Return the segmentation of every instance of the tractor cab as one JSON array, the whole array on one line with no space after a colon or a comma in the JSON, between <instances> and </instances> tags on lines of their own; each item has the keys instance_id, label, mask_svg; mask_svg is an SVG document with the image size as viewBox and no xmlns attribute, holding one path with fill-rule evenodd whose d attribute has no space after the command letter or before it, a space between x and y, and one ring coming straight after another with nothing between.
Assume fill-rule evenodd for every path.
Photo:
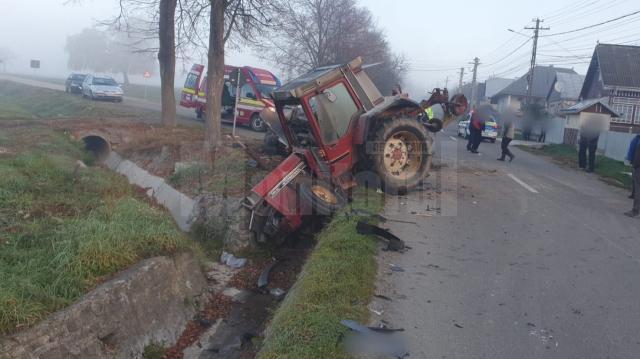
<instances>
[{"instance_id":1,"label":"tractor cab","mask_svg":"<svg viewBox=\"0 0 640 359\"><path fill-rule=\"evenodd\" d=\"M367 181L389 193L405 192L419 185L428 173L431 161L431 132L438 132L443 124L423 123L418 117L424 112L424 106L442 103L448 116L456 115L466 107L466 100L449 102L447 90L435 92L432 98L422 104L400 95L384 98L365 72L361 57L345 64L318 68L284 85L270 94L275 106L263 110L261 115L272 130L283 136L289 155L283 162L252 189L252 193L244 200L244 207L251 211L249 228L256 234L258 239L278 238L299 228L304 221L319 215L329 215L342 207L348 200L351 189L356 186L363 175L368 177Z\"/></svg>"}]
</instances>

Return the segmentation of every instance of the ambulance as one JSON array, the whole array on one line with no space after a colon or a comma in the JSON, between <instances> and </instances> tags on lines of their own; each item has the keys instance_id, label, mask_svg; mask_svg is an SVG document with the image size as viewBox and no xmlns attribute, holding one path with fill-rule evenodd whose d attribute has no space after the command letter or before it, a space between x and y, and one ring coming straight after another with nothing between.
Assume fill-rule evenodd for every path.
<instances>
[{"instance_id":1,"label":"ambulance","mask_svg":"<svg viewBox=\"0 0 640 359\"><path fill-rule=\"evenodd\" d=\"M222 121L227 122L233 122L235 113L237 109L236 124L247 126L255 131L262 132L268 130L259 113L266 107L273 107L273 101L268 97L270 93L281 85L280 81L277 77L267 70L246 66L241 67L231 66L225 66L224 84L222 98ZM187 108L194 108L198 118L202 119L206 106L206 85L207 79L204 65L194 64L186 78L181 95L180 105ZM240 98L235 98L238 92Z\"/></svg>"}]
</instances>

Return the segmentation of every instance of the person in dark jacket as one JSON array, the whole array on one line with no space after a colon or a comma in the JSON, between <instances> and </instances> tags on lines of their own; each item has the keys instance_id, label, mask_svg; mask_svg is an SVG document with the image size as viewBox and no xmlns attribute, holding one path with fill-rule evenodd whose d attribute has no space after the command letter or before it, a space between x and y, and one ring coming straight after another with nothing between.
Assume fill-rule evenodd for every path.
<instances>
[{"instance_id":1,"label":"person in dark jacket","mask_svg":"<svg viewBox=\"0 0 640 359\"><path fill-rule=\"evenodd\" d=\"M602 124L596 119L586 119L580 130L579 151L579 167L587 172L591 173L595 171L596 153ZM587 162L587 152L588 154L588 165Z\"/></svg>"},{"instance_id":2,"label":"person in dark jacket","mask_svg":"<svg viewBox=\"0 0 640 359\"><path fill-rule=\"evenodd\" d=\"M512 152L508 149L509 144L511 143L514 138L515 134L515 114L508 113L503 116L503 133L501 145L501 157L498 158L499 161L505 161L505 157L509 157L509 162L513 161L515 157Z\"/></svg>"},{"instance_id":3,"label":"person in dark jacket","mask_svg":"<svg viewBox=\"0 0 640 359\"><path fill-rule=\"evenodd\" d=\"M640 214L640 196L638 191L640 190L640 135L636 135L634 139L631 141L627 156L627 159L631 164L633 168L632 181L632 186L633 190L632 196L634 197L633 206L632 210L624 214L630 217L638 217Z\"/></svg>"}]
</instances>

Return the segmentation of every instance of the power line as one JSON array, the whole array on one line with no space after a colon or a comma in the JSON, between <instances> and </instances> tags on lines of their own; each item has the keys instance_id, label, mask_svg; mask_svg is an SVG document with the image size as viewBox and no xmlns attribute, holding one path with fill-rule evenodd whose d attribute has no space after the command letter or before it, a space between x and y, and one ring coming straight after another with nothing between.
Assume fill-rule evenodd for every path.
<instances>
[{"instance_id":1,"label":"power line","mask_svg":"<svg viewBox=\"0 0 640 359\"><path fill-rule=\"evenodd\" d=\"M512 55L523 47L530 41L532 40L532 38L528 38L526 41L521 44L515 49L500 59L494 62L487 65L486 64L487 67L495 65L503 61Z\"/></svg>"},{"instance_id":2,"label":"power line","mask_svg":"<svg viewBox=\"0 0 640 359\"><path fill-rule=\"evenodd\" d=\"M637 11L623 15L619 17L595 24L572 30L563 32L540 36L542 37L546 37L557 36L576 32L581 31L599 26L609 23L638 14L640 13L640 10L637 10Z\"/></svg>"}]
</instances>

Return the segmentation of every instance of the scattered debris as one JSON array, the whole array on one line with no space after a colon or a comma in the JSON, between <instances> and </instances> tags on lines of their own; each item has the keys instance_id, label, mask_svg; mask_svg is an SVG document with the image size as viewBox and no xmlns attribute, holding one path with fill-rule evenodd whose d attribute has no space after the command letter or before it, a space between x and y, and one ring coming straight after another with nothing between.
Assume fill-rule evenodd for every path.
<instances>
[{"instance_id":1,"label":"scattered debris","mask_svg":"<svg viewBox=\"0 0 640 359\"><path fill-rule=\"evenodd\" d=\"M357 334L347 337L345 344L347 351L353 354L383 354L392 356L399 359L406 358L409 354L405 344L396 336L390 335L392 332L379 333L372 329L356 322L352 320L342 320L341 324Z\"/></svg>"},{"instance_id":2,"label":"scattered debris","mask_svg":"<svg viewBox=\"0 0 640 359\"><path fill-rule=\"evenodd\" d=\"M378 294L374 294L374 297L388 301L392 301L392 299L386 296Z\"/></svg>"},{"instance_id":3,"label":"scattered debris","mask_svg":"<svg viewBox=\"0 0 640 359\"><path fill-rule=\"evenodd\" d=\"M383 223L390 222L402 223L411 224L416 224L416 222L412 221L401 220L399 219L389 218L376 213L371 212L366 210L354 208L352 208L350 212L350 214L358 216L366 217L370 217L375 219Z\"/></svg>"},{"instance_id":4,"label":"scattered debris","mask_svg":"<svg viewBox=\"0 0 640 359\"><path fill-rule=\"evenodd\" d=\"M405 270L401 267L394 264L389 264L390 269L395 272L405 272Z\"/></svg>"},{"instance_id":5,"label":"scattered debris","mask_svg":"<svg viewBox=\"0 0 640 359\"><path fill-rule=\"evenodd\" d=\"M536 327L536 325L534 323L528 322L527 321L526 325L532 327Z\"/></svg>"},{"instance_id":6,"label":"scattered debris","mask_svg":"<svg viewBox=\"0 0 640 359\"><path fill-rule=\"evenodd\" d=\"M381 324L377 327L373 326L367 327L370 329L376 332L380 333L384 333L389 334L387 333L402 332L406 330L403 328L390 328L386 325L385 324Z\"/></svg>"},{"instance_id":7,"label":"scattered debris","mask_svg":"<svg viewBox=\"0 0 640 359\"><path fill-rule=\"evenodd\" d=\"M247 165L252 168L256 168L258 167L258 163L254 159L251 159L247 160Z\"/></svg>"},{"instance_id":8,"label":"scattered debris","mask_svg":"<svg viewBox=\"0 0 640 359\"><path fill-rule=\"evenodd\" d=\"M84 169L88 167L87 166L83 161L79 160L77 160L76 163L77 167Z\"/></svg>"},{"instance_id":9,"label":"scattered debris","mask_svg":"<svg viewBox=\"0 0 640 359\"><path fill-rule=\"evenodd\" d=\"M422 212L418 212L412 211L413 212L409 212L413 215L425 217L433 217L433 214L431 213Z\"/></svg>"},{"instance_id":10,"label":"scattered debris","mask_svg":"<svg viewBox=\"0 0 640 359\"><path fill-rule=\"evenodd\" d=\"M269 275L270 273L277 263L275 260L268 265L267 265L261 273L258 279L258 288L263 288L268 285Z\"/></svg>"},{"instance_id":11,"label":"scattered debris","mask_svg":"<svg viewBox=\"0 0 640 359\"><path fill-rule=\"evenodd\" d=\"M463 326L457 323L455 323L454 326L458 328L462 328L460 329L465 328Z\"/></svg>"},{"instance_id":12,"label":"scattered debris","mask_svg":"<svg viewBox=\"0 0 640 359\"><path fill-rule=\"evenodd\" d=\"M356 228L357 233L365 235L375 235L383 238L388 240L388 245L387 249L394 251L400 251L406 248L404 242L399 238L391 233L387 230L374 225L372 225L362 221L358 221Z\"/></svg>"},{"instance_id":13,"label":"scattered debris","mask_svg":"<svg viewBox=\"0 0 640 359\"><path fill-rule=\"evenodd\" d=\"M238 258L234 256L234 255L227 252L223 251L221 255L220 261L230 267L238 269L244 267L245 263L246 265L247 259L245 258Z\"/></svg>"},{"instance_id":14,"label":"scattered debris","mask_svg":"<svg viewBox=\"0 0 640 359\"><path fill-rule=\"evenodd\" d=\"M378 310L374 309L369 306L368 309L375 314L379 316L381 316L384 312L384 310Z\"/></svg>"},{"instance_id":15,"label":"scattered debris","mask_svg":"<svg viewBox=\"0 0 640 359\"><path fill-rule=\"evenodd\" d=\"M225 289L222 293L224 295L228 297L231 297L234 301L242 303L245 303L250 295L249 291L237 289L237 288L230 287Z\"/></svg>"},{"instance_id":16,"label":"scattered debris","mask_svg":"<svg viewBox=\"0 0 640 359\"><path fill-rule=\"evenodd\" d=\"M270 294L278 298L284 296L282 295L286 294L286 291L280 288L275 288L270 291Z\"/></svg>"}]
</instances>

